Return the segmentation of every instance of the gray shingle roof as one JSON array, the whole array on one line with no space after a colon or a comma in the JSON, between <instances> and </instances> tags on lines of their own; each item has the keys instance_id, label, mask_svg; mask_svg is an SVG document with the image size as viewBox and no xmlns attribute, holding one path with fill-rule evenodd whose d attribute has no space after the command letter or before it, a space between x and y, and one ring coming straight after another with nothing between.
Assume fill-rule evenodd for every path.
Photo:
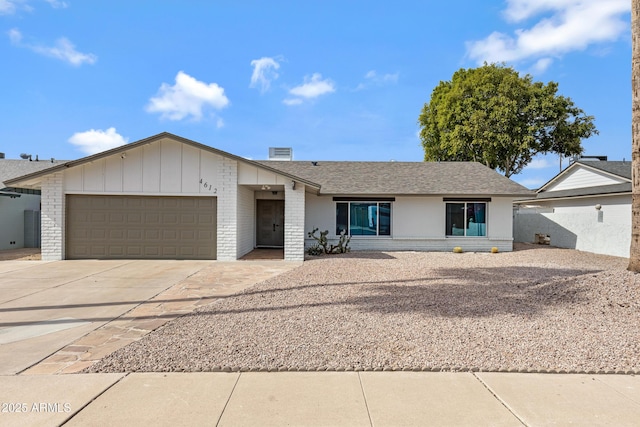
<instances>
[{"instance_id":1,"label":"gray shingle roof","mask_svg":"<svg viewBox=\"0 0 640 427\"><path fill-rule=\"evenodd\" d=\"M624 183L608 185L590 187L569 189L565 190L541 192L537 194L536 200L543 200L573 197L580 197L602 195L608 195L622 193L631 193L632 189L632 185L630 182Z\"/></svg>"},{"instance_id":2,"label":"gray shingle roof","mask_svg":"<svg viewBox=\"0 0 640 427\"><path fill-rule=\"evenodd\" d=\"M578 160L566 169L562 171L539 189L535 200L546 200L562 198L581 197L630 193L632 190L631 182L615 184L576 188L553 191L545 191L545 187L556 180L564 174L571 168L582 166L588 167L608 173L619 177L625 179L631 180L631 162L627 161L590 161ZM532 200L525 200L522 202L528 202Z\"/></svg>"},{"instance_id":3,"label":"gray shingle roof","mask_svg":"<svg viewBox=\"0 0 640 427\"><path fill-rule=\"evenodd\" d=\"M66 161L54 160L53 164L50 160L33 161L18 159L0 159L0 189L6 188L4 181L42 170L64 163Z\"/></svg>"},{"instance_id":4,"label":"gray shingle roof","mask_svg":"<svg viewBox=\"0 0 640 427\"><path fill-rule=\"evenodd\" d=\"M321 185L320 194L350 195L484 195L533 196L533 192L479 163L471 162L382 162L320 161L315 165L310 161L257 161L261 164Z\"/></svg>"},{"instance_id":5,"label":"gray shingle roof","mask_svg":"<svg viewBox=\"0 0 640 427\"><path fill-rule=\"evenodd\" d=\"M631 180L631 161L578 161L577 163L595 168L611 174L613 174Z\"/></svg>"}]
</instances>

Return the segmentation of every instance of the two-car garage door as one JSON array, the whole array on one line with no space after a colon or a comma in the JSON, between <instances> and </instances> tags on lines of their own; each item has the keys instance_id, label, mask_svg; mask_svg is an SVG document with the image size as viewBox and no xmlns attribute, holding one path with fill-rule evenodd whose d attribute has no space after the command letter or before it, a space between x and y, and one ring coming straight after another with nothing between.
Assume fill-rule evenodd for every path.
<instances>
[{"instance_id":1,"label":"two-car garage door","mask_svg":"<svg viewBox=\"0 0 640 427\"><path fill-rule=\"evenodd\" d=\"M216 197L113 196L83 195L67 195L66 216L66 258L71 259L127 259L216 259L216 236L217 222Z\"/></svg>"}]
</instances>

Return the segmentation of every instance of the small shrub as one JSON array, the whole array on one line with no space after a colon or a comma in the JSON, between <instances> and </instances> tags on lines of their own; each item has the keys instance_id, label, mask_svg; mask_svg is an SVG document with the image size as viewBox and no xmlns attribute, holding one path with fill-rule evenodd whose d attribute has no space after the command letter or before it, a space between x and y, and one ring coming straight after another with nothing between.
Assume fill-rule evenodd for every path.
<instances>
[{"instance_id":1,"label":"small shrub","mask_svg":"<svg viewBox=\"0 0 640 427\"><path fill-rule=\"evenodd\" d=\"M498 253L499 251L500 250L496 247L492 247L491 249L491 253Z\"/></svg>"},{"instance_id":2,"label":"small shrub","mask_svg":"<svg viewBox=\"0 0 640 427\"><path fill-rule=\"evenodd\" d=\"M324 252L322 247L318 244L315 244L307 248L307 254L312 256L316 256L324 254L322 253Z\"/></svg>"},{"instance_id":3,"label":"small shrub","mask_svg":"<svg viewBox=\"0 0 640 427\"><path fill-rule=\"evenodd\" d=\"M460 247L454 247L453 250L454 253L463 253L463 249Z\"/></svg>"}]
</instances>

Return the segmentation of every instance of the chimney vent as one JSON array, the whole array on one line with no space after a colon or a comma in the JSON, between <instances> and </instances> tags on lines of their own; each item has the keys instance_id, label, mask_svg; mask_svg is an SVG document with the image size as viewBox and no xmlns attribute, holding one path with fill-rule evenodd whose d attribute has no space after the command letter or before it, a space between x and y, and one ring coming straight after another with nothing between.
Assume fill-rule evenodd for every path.
<instances>
[{"instance_id":1,"label":"chimney vent","mask_svg":"<svg viewBox=\"0 0 640 427\"><path fill-rule=\"evenodd\" d=\"M0 152L0 159L5 159L5 153Z\"/></svg>"},{"instance_id":2,"label":"chimney vent","mask_svg":"<svg viewBox=\"0 0 640 427\"><path fill-rule=\"evenodd\" d=\"M269 147L269 160L278 160L291 161L293 158L292 148L288 147Z\"/></svg>"}]
</instances>

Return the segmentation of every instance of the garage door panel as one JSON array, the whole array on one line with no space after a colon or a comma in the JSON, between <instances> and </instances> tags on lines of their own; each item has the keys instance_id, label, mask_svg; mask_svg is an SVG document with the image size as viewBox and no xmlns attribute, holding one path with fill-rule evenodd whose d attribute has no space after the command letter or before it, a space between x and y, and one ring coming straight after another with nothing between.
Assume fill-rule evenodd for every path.
<instances>
[{"instance_id":1,"label":"garage door panel","mask_svg":"<svg viewBox=\"0 0 640 427\"><path fill-rule=\"evenodd\" d=\"M128 245L126 248L126 252L128 256L134 257L138 257L142 255L143 253L142 248L139 246L134 246Z\"/></svg>"},{"instance_id":2,"label":"garage door panel","mask_svg":"<svg viewBox=\"0 0 640 427\"><path fill-rule=\"evenodd\" d=\"M110 245L109 248L109 256L115 257L119 257L124 255L125 253L125 248L122 246L114 245Z\"/></svg>"},{"instance_id":3,"label":"garage door panel","mask_svg":"<svg viewBox=\"0 0 640 427\"><path fill-rule=\"evenodd\" d=\"M161 215L156 212L153 212L149 213L144 213L144 222L148 224L160 225L160 216Z\"/></svg>"},{"instance_id":4,"label":"garage door panel","mask_svg":"<svg viewBox=\"0 0 640 427\"><path fill-rule=\"evenodd\" d=\"M216 198L136 196L105 196L67 195L67 257L71 259L76 258L159 258L182 259L215 259L216 251Z\"/></svg>"},{"instance_id":5,"label":"garage door panel","mask_svg":"<svg viewBox=\"0 0 640 427\"><path fill-rule=\"evenodd\" d=\"M112 229L108 231L109 239L112 241L122 241L126 240L125 238L126 234L126 230L120 229Z\"/></svg>"},{"instance_id":6,"label":"garage door panel","mask_svg":"<svg viewBox=\"0 0 640 427\"><path fill-rule=\"evenodd\" d=\"M160 209L161 205L161 201L157 198L153 198L149 197L151 198L146 198L142 200L143 205L145 210L146 209L152 209L156 210Z\"/></svg>"},{"instance_id":7,"label":"garage door panel","mask_svg":"<svg viewBox=\"0 0 640 427\"><path fill-rule=\"evenodd\" d=\"M143 231L140 229L130 229L126 230L127 233L126 238L131 242L133 242L141 240L143 236Z\"/></svg>"}]
</instances>

